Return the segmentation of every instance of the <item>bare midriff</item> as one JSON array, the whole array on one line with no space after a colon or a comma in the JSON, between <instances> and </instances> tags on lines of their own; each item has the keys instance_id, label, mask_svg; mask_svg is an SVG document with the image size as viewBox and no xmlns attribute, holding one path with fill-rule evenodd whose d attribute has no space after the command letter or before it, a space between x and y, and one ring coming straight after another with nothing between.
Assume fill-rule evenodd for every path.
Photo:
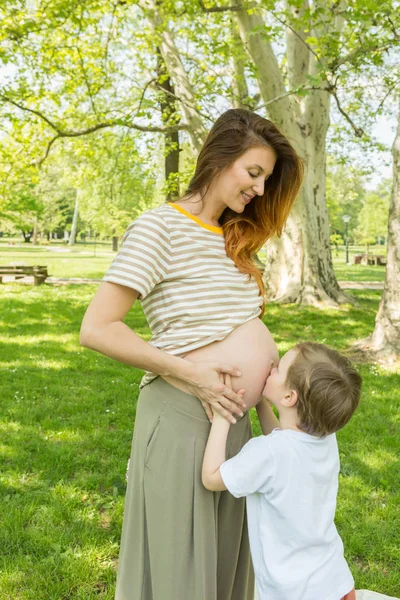
<instances>
[{"instance_id":1,"label":"bare midriff","mask_svg":"<svg viewBox=\"0 0 400 600\"><path fill-rule=\"evenodd\" d=\"M277 347L266 325L259 318L255 318L234 329L224 340L215 342L187 353L183 358L196 362L211 361L229 364L238 369L243 374L239 377L232 377L232 387L234 391L245 389L244 400L248 409L256 405L260 399L268 375L271 369L271 360L277 365L279 358ZM184 391L188 391L182 381L178 381L168 377L163 377L166 381Z\"/></svg>"}]
</instances>

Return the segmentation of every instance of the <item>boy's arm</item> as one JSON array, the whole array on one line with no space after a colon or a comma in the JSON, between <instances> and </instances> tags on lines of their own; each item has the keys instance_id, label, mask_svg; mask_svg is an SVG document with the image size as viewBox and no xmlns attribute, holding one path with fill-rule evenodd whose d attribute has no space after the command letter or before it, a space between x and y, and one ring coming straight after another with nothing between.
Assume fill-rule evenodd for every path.
<instances>
[{"instance_id":1,"label":"boy's arm","mask_svg":"<svg viewBox=\"0 0 400 600\"><path fill-rule=\"evenodd\" d=\"M270 404L266 398L262 397L260 401L256 406L256 408L261 427L264 435L268 435L270 433L276 428L280 428L280 424L279 421L275 415Z\"/></svg>"},{"instance_id":2,"label":"boy's arm","mask_svg":"<svg viewBox=\"0 0 400 600\"><path fill-rule=\"evenodd\" d=\"M222 479L219 468L226 461L226 443L229 431L230 424L226 419L216 412L214 412L212 424L203 460L202 473L202 481L204 486L211 491L222 491L227 489Z\"/></svg>"},{"instance_id":3,"label":"boy's arm","mask_svg":"<svg viewBox=\"0 0 400 600\"><path fill-rule=\"evenodd\" d=\"M213 410L213 418L210 432L203 460L202 473L202 481L204 486L211 491L223 491L227 489L222 479L220 472L220 467L226 460L226 444L230 426L229 422L217 412ZM232 389L231 376L226 373L219 376L228 388ZM243 388L237 392L242 398L245 391Z\"/></svg>"}]
</instances>

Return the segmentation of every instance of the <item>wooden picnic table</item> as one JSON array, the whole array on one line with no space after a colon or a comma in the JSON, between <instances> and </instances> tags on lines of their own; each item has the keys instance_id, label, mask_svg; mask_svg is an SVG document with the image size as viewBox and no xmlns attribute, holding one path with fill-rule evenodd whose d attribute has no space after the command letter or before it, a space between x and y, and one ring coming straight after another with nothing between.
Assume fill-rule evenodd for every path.
<instances>
[{"instance_id":1,"label":"wooden picnic table","mask_svg":"<svg viewBox=\"0 0 400 600\"><path fill-rule=\"evenodd\" d=\"M15 279L20 279L26 276L33 276L35 285L39 285L43 284L48 276L47 266L37 265L32 266L24 265L10 265L6 266L0 266L0 283L2 283L3 276L14 276Z\"/></svg>"},{"instance_id":2,"label":"wooden picnic table","mask_svg":"<svg viewBox=\"0 0 400 600\"><path fill-rule=\"evenodd\" d=\"M362 254L358 254L354 256L354 264L371 265L376 265L385 266L387 262L387 257L384 255Z\"/></svg>"}]
</instances>

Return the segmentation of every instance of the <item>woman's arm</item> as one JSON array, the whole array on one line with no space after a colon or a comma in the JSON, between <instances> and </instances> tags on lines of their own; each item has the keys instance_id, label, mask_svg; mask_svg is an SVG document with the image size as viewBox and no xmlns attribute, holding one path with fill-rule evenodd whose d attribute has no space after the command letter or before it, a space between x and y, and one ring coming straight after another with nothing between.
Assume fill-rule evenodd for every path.
<instances>
[{"instance_id":1,"label":"woman's arm","mask_svg":"<svg viewBox=\"0 0 400 600\"><path fill-rule=\"evenodd\" d=\"M256 408L261 427L264 435L268 435L270 433L276 428L280 428L280 423L274 413L270 404L266 398L262 397L260 401L256 406Z\"/></svg>"},{"instance_id":2,"label":"woman's arm","mask_svg":"<svg viewBox=\"0 0 400 600\"><path fill-rule=\"evenodd\" d=\"M139 336L126 325L123 320L139 295L137 291L125 286L108 282L102 282L87 310L82 323L80 337L80 343L84 346L99 352L114 359L138 368L153 372L163 376L170 376L184 381L191 393L201 400L209 403L223 416L235 422L231 413L242 414L241 406L244 406L243 398L219 380L219 373L223 372L230 373L233 377L241 374L234 366L221 363L196 363L166 353L154 347Z\"/></svg>"},{"instance_id":3,"label":"woman's arm","mask_svg":"<svg viewBox=\"0 0 400 600\"><path fill-rule=\"evenodd\" d=\"M190 363L161 351L153 347L122 322L138 297L139 293L131 288L108 282L103 282L99 287L87 310L82 323L80 335L80 343L84 346L99 352L116 360L138 368L154 372L160 375L172 375L184 377L190 373Z\"/></svg>"}]
</instances>

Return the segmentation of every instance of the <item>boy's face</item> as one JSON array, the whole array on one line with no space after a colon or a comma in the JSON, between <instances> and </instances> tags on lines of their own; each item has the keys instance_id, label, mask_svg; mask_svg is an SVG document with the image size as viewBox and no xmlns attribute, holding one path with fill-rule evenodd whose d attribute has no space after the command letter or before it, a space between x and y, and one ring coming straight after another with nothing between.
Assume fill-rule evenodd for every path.
<instances>
[{"instance_id":1,"label":"boy's face","mask_svg":"<svg viewBox=\"0 0 400 600\"><path fill-rule=\"evenodd\" d=\"M294 361L298 353L296 349L291 349L281 358L277 367L273 367L266 381L262 396L268 399L273 404L279 408L280 402L288 393L289 395L291 391L286 384L288 369Z\"/></svg>"}]
</instances>

